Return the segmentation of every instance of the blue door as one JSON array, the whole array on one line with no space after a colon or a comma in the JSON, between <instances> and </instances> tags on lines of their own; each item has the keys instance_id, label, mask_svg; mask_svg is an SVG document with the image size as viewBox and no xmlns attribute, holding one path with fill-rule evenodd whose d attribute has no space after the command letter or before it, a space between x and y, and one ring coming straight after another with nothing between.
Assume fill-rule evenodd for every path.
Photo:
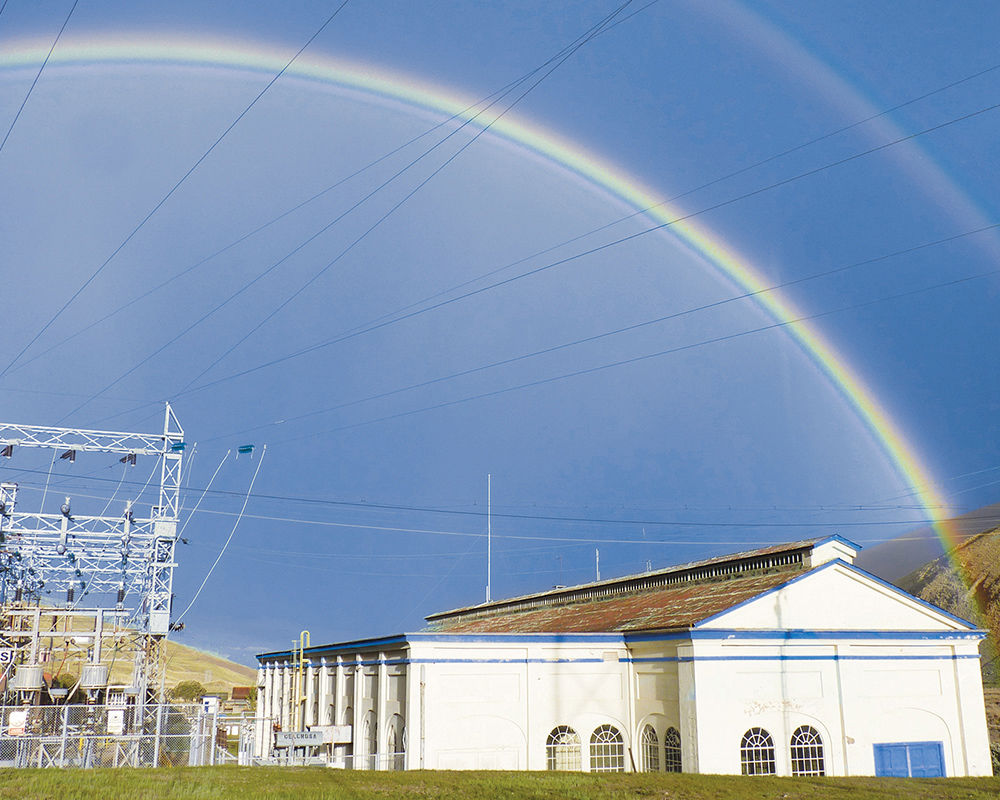
<instances>
[{"instance_id":1,"label":"blue door","mask_svg":"<svg viewBox=\"0 0 1000 800\"><path fill-rule=\"evenodd\" d=\"M944 777L943 743L939 742L917 742L915 743L897 743L875 744L874 749L876 775L890 777Z\"/></svg>"}]
</instances>

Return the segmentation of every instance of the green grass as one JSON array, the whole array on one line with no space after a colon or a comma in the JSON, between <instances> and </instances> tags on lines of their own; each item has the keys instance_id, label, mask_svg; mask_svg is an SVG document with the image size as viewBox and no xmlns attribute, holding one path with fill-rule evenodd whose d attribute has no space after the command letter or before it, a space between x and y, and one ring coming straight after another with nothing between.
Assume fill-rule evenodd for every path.
<instances>
[{"instance_id":1,"label":"green grass","mask_svg":"<svg viewBox=\"0 0 1000 800\"><path fill-rule=\"evenodd\" d=\"M626 798L648 798L655 800L796 800L810 798L837 800L866 800L870 798L897 798L901 800L995 799L1000 796L1000 778L911 780L864 778L748 778L719 776L622 774L600 776L588 774L493 772L418 772L382 773L345 771L317 768L261 768L217 767L131 770L0 770L0 798L23 800L145 800L150 797L182 800L345 800L349 799L480 800L524 798L528 800L622 800Z\"/></svg>"}]
</instances>

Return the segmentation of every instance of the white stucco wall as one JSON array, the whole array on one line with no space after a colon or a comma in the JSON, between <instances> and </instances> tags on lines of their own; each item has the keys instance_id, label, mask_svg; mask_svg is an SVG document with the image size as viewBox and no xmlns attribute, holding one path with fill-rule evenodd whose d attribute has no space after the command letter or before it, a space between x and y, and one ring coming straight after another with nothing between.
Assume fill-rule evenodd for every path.
<instances>
[{"instance_id":1,"label":"white stucco wall","mask_svg":"<svg viewBox=\"0 0 1000 800\"><path fill-rule=\"evenodd\" d=\"M353 744L338 749L339 755L366 755L362 726L366 715L378 723L378 753L390 752L386 726L406 726L406 768L546 770L546 739L557 726L569 726L579 735L582 770L590 769L590 737L601 725L612 725L622 734L624 769L642 768L640 733L647 723L656 731L662 769L664 735L670 726L680 731L683 771L740 774L740 740L750 727L764 728L773 738L776 774L791 774L789 743L793 730L807 724L821 734L826 775L869 775L875 773L874 744L941 741L946 775L989 775L991 770L977 647L980 635L960 622L842 564L831 562L802 578L712 618L688 632L618 634L456 635L422 633L399 637L393 649L332 650L314 658L312 697L325 697L315 715L353 726ZM260 708L286 719L290 670L279 653L260 675L264 690Z\"/></svg>"}]
</instances>

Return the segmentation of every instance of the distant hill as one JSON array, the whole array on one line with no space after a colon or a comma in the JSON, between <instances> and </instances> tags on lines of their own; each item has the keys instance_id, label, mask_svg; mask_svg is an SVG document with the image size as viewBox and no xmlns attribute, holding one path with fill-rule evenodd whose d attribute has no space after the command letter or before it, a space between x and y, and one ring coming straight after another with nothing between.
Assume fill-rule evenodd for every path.
<instances>
[{"instance_id":1,"label":"distant hill","mask_svg":"<svg viewBox=\"0 0 1000 800\"><path fill-rule=\"evenodd\" d=\"M231 692L233 686L253 686L256 681L256 673L254 669L179 643L168 640L164 647L164 660L166 667L165 687L169 689L184 681L196 681L204 685L209 692ZM130 680L133 666L130 657L114 658L104 658L104 663L110 663L110 683L124 684ZM83 654L68 654L65 663L59 664L59 673L80 676ZM47 666L47 671L56 671Z\"/></svg>"},{"instance_id":2,"label":"distant hill","mask_svg":"<svg viewBox=\"0 0 1000 800\"><path fill-rule=\"evenodd\" d=\"M858 566L892 583L897 583L905 576L944 554L944 548L932 526L926 526L908 532L894 539L862 550L855 562ZM960 540L966 540L982 532L1000 526L1000 502L967 513L953 519L951 523Z\"/></svg>"},{"instance_id":3,"label":"distant hill","mask_svg":"<svg viewBox=\"0 0 1000 800\"><path fill-rule=\"evenodd\" d=\"M990 631L989 635L981 647L984 680L995 685L1000 684L1000 660L997 656L1000 630L1000 525L969 537L955 549L919 567L895 582L904 590ZM956 565L970 578L971 586L967 588Z\"/></svg>"}]
</instances>

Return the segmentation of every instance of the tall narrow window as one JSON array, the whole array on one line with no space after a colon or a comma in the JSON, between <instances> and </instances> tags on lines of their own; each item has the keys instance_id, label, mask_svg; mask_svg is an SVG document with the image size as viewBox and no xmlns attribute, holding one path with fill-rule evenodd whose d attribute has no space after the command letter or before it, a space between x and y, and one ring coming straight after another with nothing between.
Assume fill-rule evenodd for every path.
<instances>
[{"instance_id":1,"label":"tall narrow window","mask_svg":"<svg viewBox=\"0 0 1000 800\"><path fill-rule=\"evenodd\" d=\"M665 749L664 756L665 754L664 770L667 772L682 772L681 747L681 738L679 733L676 728L671 727L666 730L664 741Z\"/></svg>"},{"instance_id":2,"label":"tall narrow window","mask_svg":"<svg viewBox=\"0 0 1000 800\"><path fill-rule=\"evenodd\" d=\"M378 736L377 723L374 712L369 711L364 718L363 731L363 744L366 758L364 768L373 770L378 768Z\"/></svg>"},{"instance_id":3,"label":"tall narrow window","mask_svg":"<svg viewBox=\"0 0 1000 800\"><path fill-rule=\"evenodd\" d=\"M390 718L387 728L386 747L387 758L386 769L403 770L405 764L404 723L401 715L395 714Z\"/></svg>"},{"instance_id":4,"label":"tall narrow window","mask_svg":"<svg viewBox=\"0 0 1000 800\"><path fill-rule=\"evenodd\" d=\"M593 732L590 741L590 771L595 772L624 772L624 748L622 735L618 729L605 723Z\"/></svg>"},{"instance_id":5,"label":"tall narrow window","mask_svg":"<svg viewBox=\"0 0 1000 800\"><path fill-rule=\"evenodd\" d=\"M642 756L642 763L643 771L648 772L655 772L659 771L659 742L655 730L652 726L647 724L643 729L641 736Z\"/></svg>"},{"instance_id":6,"label":"tall narrow window","mask_svg":"<svg viewBox=\"0 0 1000 800\"><path fill-rule=\"evenodd\" d=\"M547 770L572 771L581 771L581 744L579 735L571 728L567 726L558 726L549 733L546 743Z\"/></svg>"},{"instance_id":7,"label":"tall narrow window","mask_svg":"<svg viewBox=\"0 0 1000 800\"><path fill-rule=\"evenodd\" d=\"M753 727L744 734L740 747L742 774L747 775L766 775L775 774L775 763L773 739L767 731L761 728Z\"/></svg>"},{"instance_id":8,"label":"tall narrow window","mask_svg":"<svg viewBox=\"0 0 1000 800\"><path fill-rule=\"evenodd\" d=\"M794 731L790 741L791 768L793 775L808 776L825 776L825 769L822 739L817 731L810 726L801 726Z\"/></svg>"}]
</instances>

